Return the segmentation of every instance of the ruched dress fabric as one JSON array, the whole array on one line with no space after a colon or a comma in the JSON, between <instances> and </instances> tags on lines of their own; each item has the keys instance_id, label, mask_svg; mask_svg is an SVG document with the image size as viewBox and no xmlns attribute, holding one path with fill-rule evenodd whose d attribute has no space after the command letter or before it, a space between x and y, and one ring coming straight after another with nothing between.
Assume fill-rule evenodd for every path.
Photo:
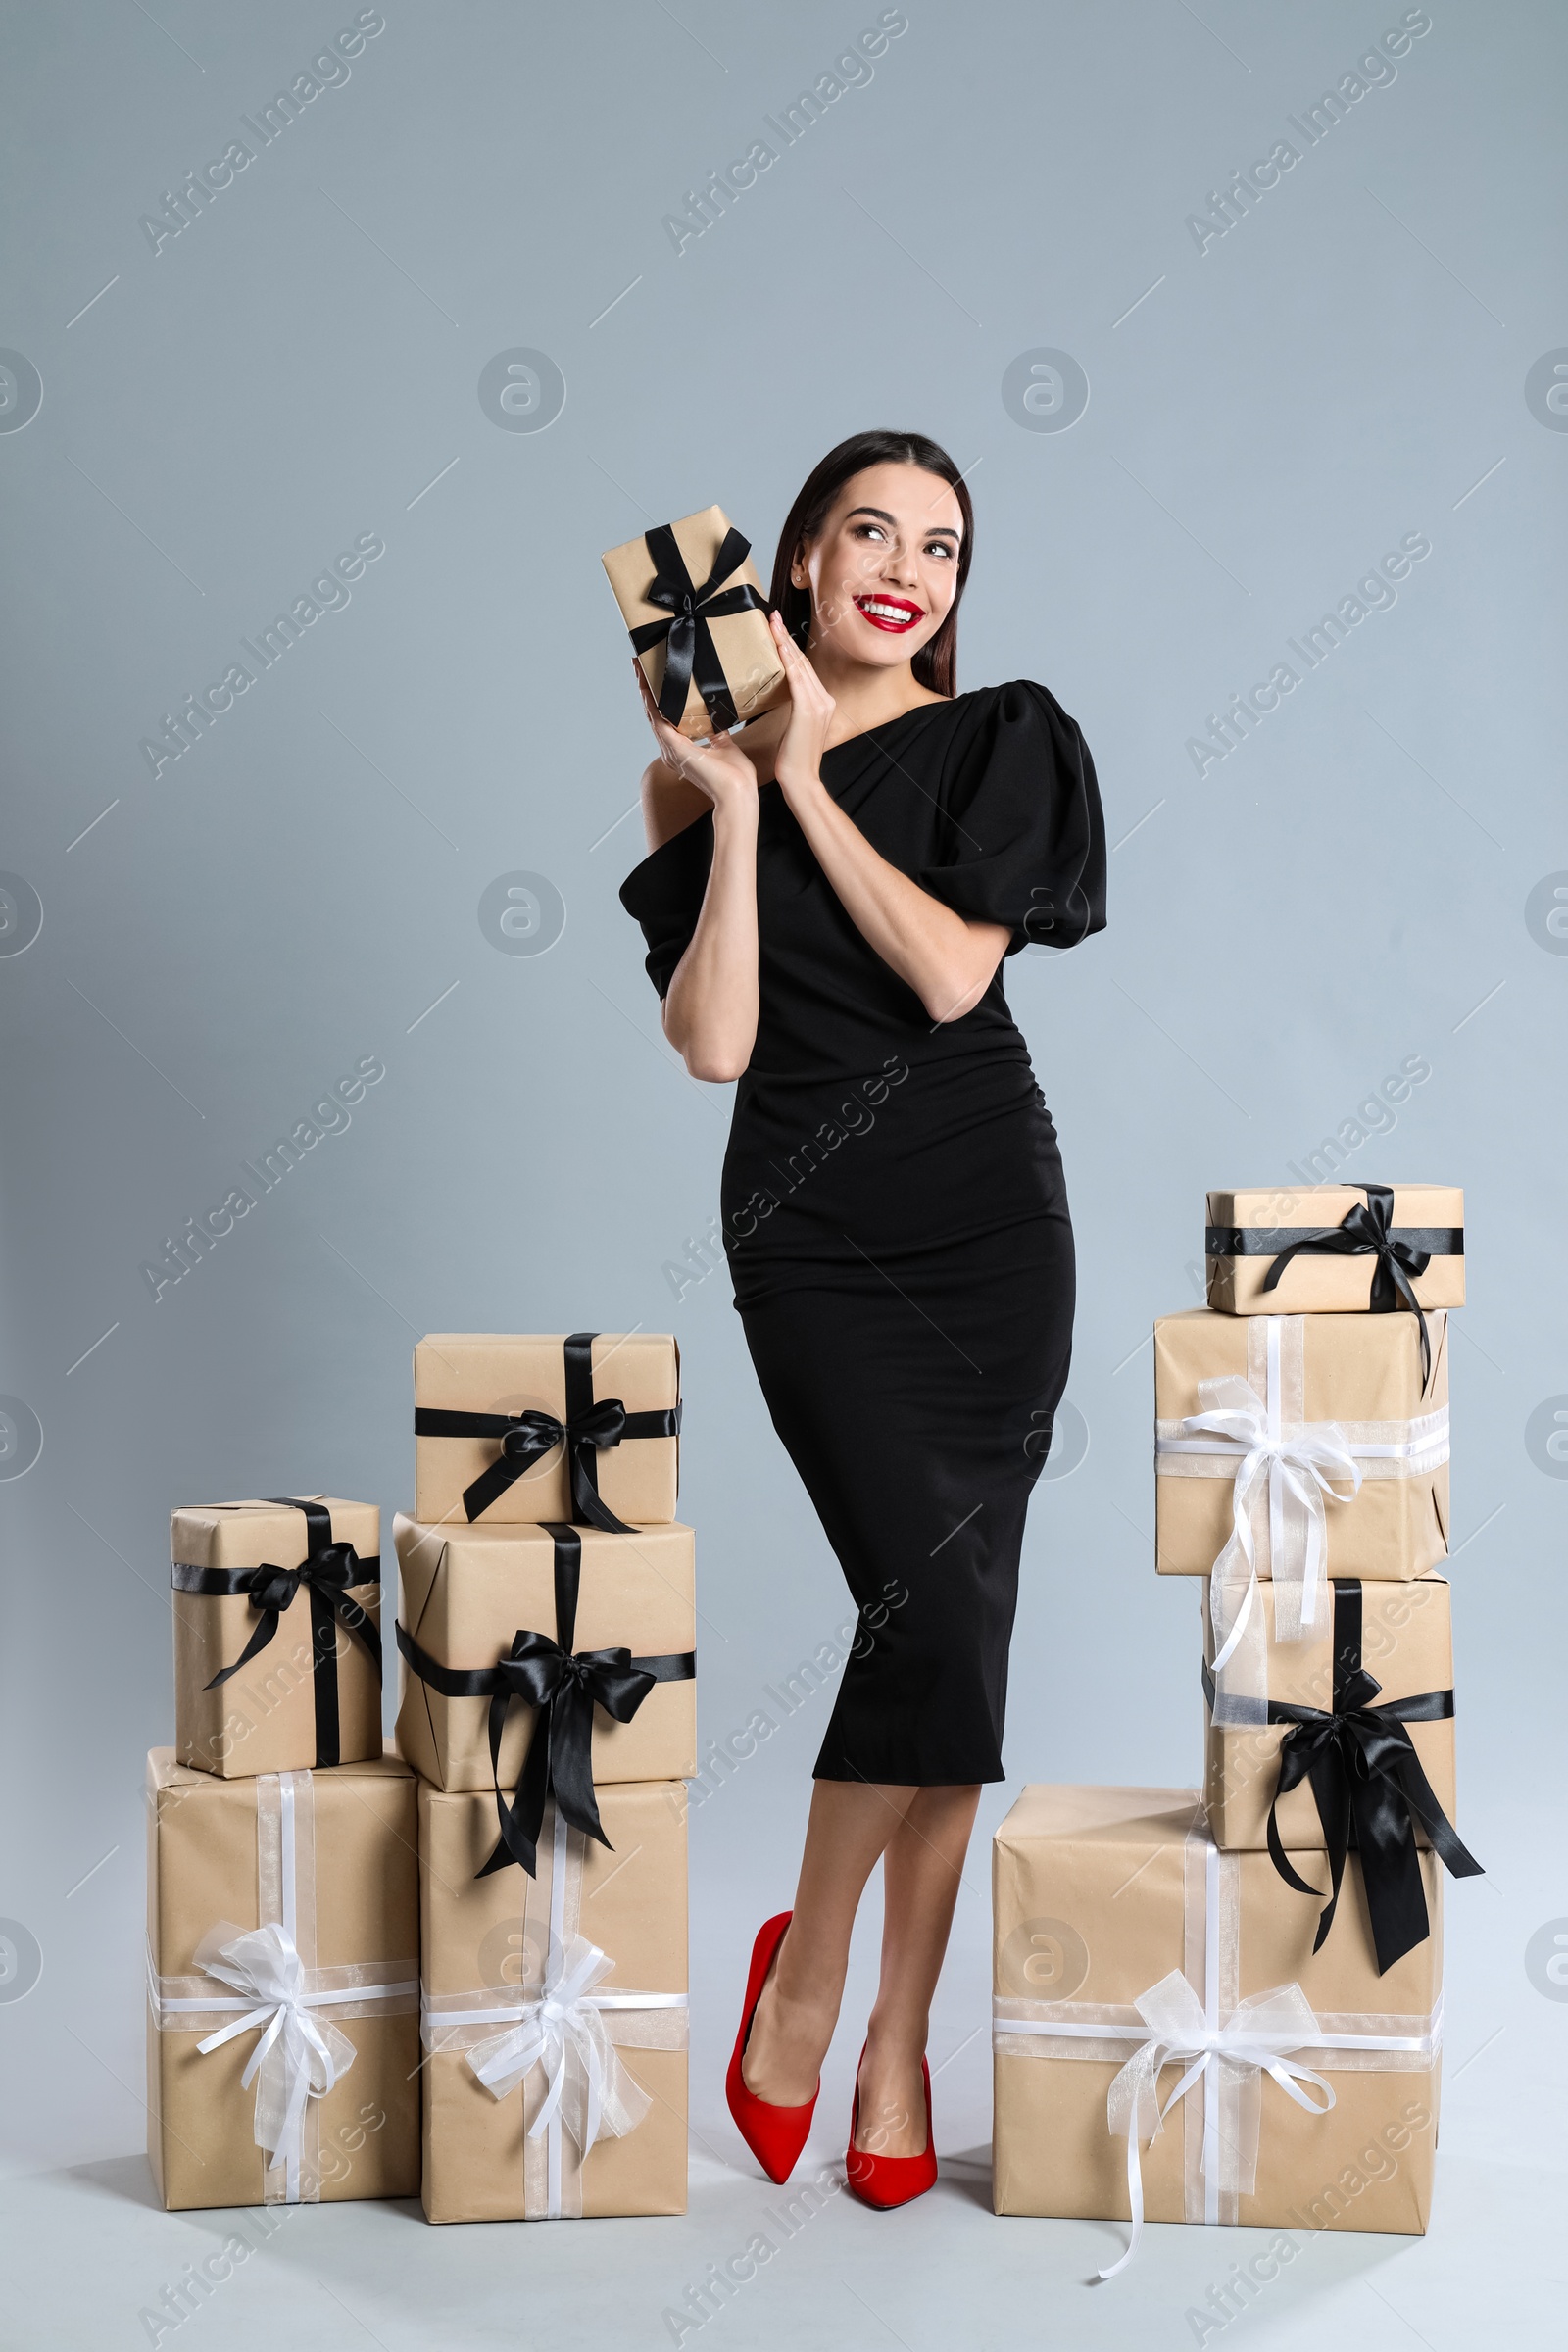
<instances>
[{"instance_id":1,"label":"ruched dress fabric","mask_svg":"<svg viewBox=\"0 0 1568 2352\"><path fill-rule=\"evenodd\" d=\"M757 870L760 1004L755 1051L737 1091L721 1184L722 1226L737 1306L772 1421L813 1502L860 1615L814 1775L821 1779L927 1786L998 1781L1024 1517L1068 1372L1074 1301L1073 1240L1054 1129L998 972L981 1003L959 1019L939 1023L866 942L839 902L777 786L761 789ZM883 858L962 916L1007 926L1010 956L1029 944L1067 948L1104 925L1104 833L1093 763L1076 724L1042 686L1016 681L919 708L828 750L820 767L826 789ZM712 858L712 818L704 816L644 859L620 891L648 943L647 971L662 998L697 926Z\"/></svg>"}]
</instances>

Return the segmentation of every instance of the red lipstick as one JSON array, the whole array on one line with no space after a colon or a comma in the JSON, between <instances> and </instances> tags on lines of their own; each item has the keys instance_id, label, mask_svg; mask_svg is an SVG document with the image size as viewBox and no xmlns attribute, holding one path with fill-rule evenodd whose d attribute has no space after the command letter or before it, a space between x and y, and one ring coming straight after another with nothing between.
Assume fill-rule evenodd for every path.
<instances>
[{"instance_id":1,"label":"red lipstick","mask_svg":"<svg viewBox=\"0 0 1568 2352\"><path fill-rule=\"evenodd\" d=\"M926 617L923 609L906 598L879 592L854 598L857 609L871 625L890 633L905 633Z\"/></svg>"}]
</instances>

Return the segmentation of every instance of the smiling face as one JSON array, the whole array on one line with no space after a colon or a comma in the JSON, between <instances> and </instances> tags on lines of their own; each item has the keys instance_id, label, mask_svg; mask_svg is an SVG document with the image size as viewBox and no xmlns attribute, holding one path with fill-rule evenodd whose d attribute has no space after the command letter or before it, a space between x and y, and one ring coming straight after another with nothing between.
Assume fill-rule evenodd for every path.
<instances>
[{"instance_id":1,"label":"smiling face","mask_svg":"<svg viewBox=\"0 0 1568 2352\"><path fill-rule=\"evenodd\" d=\"M909 464L887 463L858 471L841 488L817 535L798 551L790 573L795 587L808 587L812 598L811 652L882 668L907 663L937 634L956 599L962 517L956 494L941 477Z\"/></svg>"}]
</instances>

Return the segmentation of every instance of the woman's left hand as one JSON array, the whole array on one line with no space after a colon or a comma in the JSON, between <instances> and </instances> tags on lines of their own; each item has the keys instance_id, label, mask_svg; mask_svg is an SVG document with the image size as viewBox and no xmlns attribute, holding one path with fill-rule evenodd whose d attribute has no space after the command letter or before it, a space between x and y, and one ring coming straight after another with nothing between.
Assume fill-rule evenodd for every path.
<instances>
[{"instance_id":1,"label":"woman's left hand","mask_svg":"<svg viewBox=\"0 0 1568 2352\"><path fill-rule=\"evenodd\" d=\"M819 783L819 763L837 706L812 667L790 637L776 610L769 614L769 621L790 692L790 706L775 756L774 775L785 797Z\"/></svg>"}]
</instances>

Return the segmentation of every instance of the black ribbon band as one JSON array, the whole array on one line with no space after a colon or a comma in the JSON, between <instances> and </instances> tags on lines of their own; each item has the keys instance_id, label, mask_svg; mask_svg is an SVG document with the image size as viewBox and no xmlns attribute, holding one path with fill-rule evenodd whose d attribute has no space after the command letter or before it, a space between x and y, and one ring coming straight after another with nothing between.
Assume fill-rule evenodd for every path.
<instances>
[{"instance_id":1,"label":"black ribbon band","mask_svg":"<svg viewBox=\"0 0 1568 2352\"><path fill-rule=\"evenodd\" d=\"M1318 1237L1323 1228L1250 1228L1209 1225L1205 1227L1205 1255L1209 1257L1272 1257L1291 1248L1299 1249ZM1425 1252L1428 1258L1464 1255L1464 1229L1389 1226L1389 1239L1414 1252Z\"/></svg>"},{"instance_id":2,"label":"black ribbon band","mask_svg":"<svg viewBox=\"0 0 1568 2352\"><path fill-rule=\"evenodd\" d=\"M556 1638L519 1629L509 1652L484 1669L444 1667L425 1652L400 1622L395 1630L399 1650L415 1675L444 1697L487 1697L489 1743L500 1836L496 1847L477 1875L482 1878L514 1862L535 1877L538 1844L546 1802L553 1796L566 1822L609 1847L594 1794L591 1749L595 1706L603 1707L616 1722L629 1723L656 1683L691 1680L695 1675L695 1652L633 1656L624 1646L573 1651L581 1569L581 1533L575 1526L542 1522L554 1543ZM502 1789L498 1758L505 1722L514 1702L538 1709L533 1735L510 1805Z\"/></svg>"},{"instance_id":3,"label":"black ribbon band","mask_svg":"<svg viewBox=\"0 0 1568 2352\"><path fill-rule=\"evenodd\" d=\"M565 1420L535 1408L513 1415L416 1406L416 1436L500 1438L499 1457L464 1493L464 1506L471 1523L534 1464L559 1446L566 1446L573 1518L610 1533L633 1532L600 1498L598 1479L599 1450L636 1440L678 1436L681 1406L628 1413L618 1398L595 1400L591 1350L596 1332L570 1334L564 1341Z\"/></svg>"},{"instance_id":4,"label":"black ribbon band","mask_svg":"<svg viewBox=\"0 0 1568 2352\"><path fill-rule=\"evenodd\" d=\"M1323 1892L1298 1876L1284 1848L1277 1826L1278 1801L1305 1780L1311 1788L1325 1837L1331 1885L1312 1949L1320 1950L1332 1927L1348 1850L1359 1851L1379 1975L1426 1938L1431 1930L1414 1834L1418 1821L1448 1873L1457 1878L1484 1875L1446 1817L1410 1740L1407 1724L1452 1719L1453 1691L1433 1691L1373 1706L1382 1686L1362 1666L1362 1588L1360 1580L1334 1580L1333 1694L1331 1711L1269 1699L1266 1721L1287 1727L1281 1743L1279 1778L1267 1820L1268 1850L1278 1873L1295 1890L1320 1897ZM1202 1684L1212 1710L1215 1684L1205 1665Z\"/></svg>"},{"instance_id":5,"label":"black ribbon band","mask_svg":"<svg viewBox=\"0 0 1568 2352\"><path fill-rule=\"evenodd\" d=\"M1357 1188L1365 1193L1366 1200L1355 1204L1338 1227L1322 1229L1296 1241L1276 1254L1260 1286L1265 1293L1274 1290L1291 1259L1298 1253L1357 1255L1374 1254L1375 1259L1368 1309L1375 1314L1403 1307L1416 1314L1420 1328L1423 1385L1431 1378L1431 1354L1428 1325L1413 1292L1411 1277L1426 1273L1433 1252L1405 1242L1392 1225L1393 1190L1388 1186L1369 1184Z\"/></svg>"},{"instance_id":6,"label":"black ribbon band","mask_svg":"<svg viewBox=\"0 0 1568 2352\"><path fill-rule=\"evenodd\" d=\"M302 1588L307 1592L311 1619L317 1768L336 1765L342 1760L337 1677L337 1626L340 1622L361 1642L374 1666L378 1686L383 1672L378 1628L348 1590L380 1583L379 1557L360 1557L351 1544L333 1542L329 1512L320 1504L286 1496L265 1498L304 1513L307 1527L307 1557L293 1569L268 1563L228 1571L176 1562L172 1570L174 1590L202 1595L247 1594L260 1619L239 1658L209 1681L208 1690L223 1685L275 1639L280 1621Z\"/></svg>"},{"instance_id":7,"label":"black ribbon band","mask_svg":"<svg viewBox=\"0 0 1568 2352\"><path fill-rule=\"evenodd\" d=\"M723 586L750 554L750 542L733 527L726 532L707 580L695 585L670 526L651 526L644 537L656 570L645 600L669 612L670 618L635 626L630 632L631 645L639 655L663 641L666 645L665 663L658 701L662 715L672 724L679 724L694 676L715 730L734 728L738 715L709 625L710 619L730 616L749 610L766 612L766 602L750 583Z\"/></svg>"}]
</instances>

